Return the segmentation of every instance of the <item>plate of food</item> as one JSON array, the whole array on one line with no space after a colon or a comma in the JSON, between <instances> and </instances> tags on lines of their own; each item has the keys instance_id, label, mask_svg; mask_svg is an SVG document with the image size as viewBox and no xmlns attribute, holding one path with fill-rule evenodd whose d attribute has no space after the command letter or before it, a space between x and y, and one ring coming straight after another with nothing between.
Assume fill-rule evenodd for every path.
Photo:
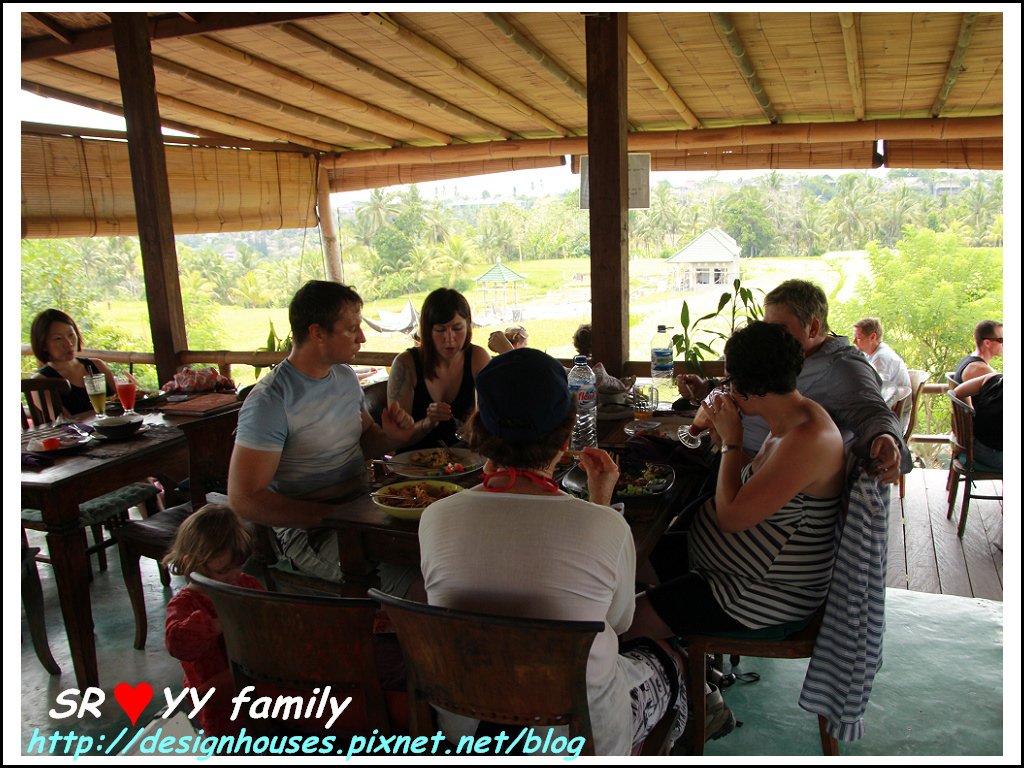
<instances>
[{"instance_id":1,"label":"plate of food","mask_svg":"<svg viewBox=\"0 0 1024 768\"><path fill-rule=\"evenodd\" d=\"M27 450L34 453L52 453L71 450L80 448L92 442L93 436L77 436L66 435L62 436L54 436L43 438L34 438L29 440L26 447Z\"/></svg>"},{"instance_id":2,"label":"plate of food","mask_svg":"<svg viewBox=\"0 0 1024 768\"><path fill-rule=\"evenodd\" d=\"M442 447L410 451L396 455L384 461L389 470L403 477L416 478L438 478L455 477L471 473L480 469L484 463L484 458L465 448L443 448Z\"/></svg>"},{"instance_id":3,"label":"plate of food","mask_svg":"<svg viewBox=\"0 0 1024 768\"><path fill-rule=\"evenodd\" d=\"M641 435L648 435L657 434L661 426L661 422L656 420L635 420L624 425L623 430L628 436Z\"/></svg>"},{"instance_id":4,"label":"plate of food","mask_svg":"<svg viewBox=\"0 0 1024 768\"><path fill-rule=\"evenodd\" d=\"M432 480L409 480L384 486L370 495L374 503L396 518L418 520L425 508L436 501L462 491L462 487L455 483Z\"/></svg>"},{"instance_id":5,"label":"plate of food","mask_svg":"<svg viewBox=\"0 0 1024 768\"><path fill-rule=\"evenodd\" d=\"M663 494L671 488L675 479L674 469L667 465L637 461L635 462L623 462L620 466L620 475L612 498L619 500L638 497L649 497ZM564 475L561 482L565 490L582 498L587 498L588 493L587 476L582 467L576 466Z\"/></svg>"}]
</instances>

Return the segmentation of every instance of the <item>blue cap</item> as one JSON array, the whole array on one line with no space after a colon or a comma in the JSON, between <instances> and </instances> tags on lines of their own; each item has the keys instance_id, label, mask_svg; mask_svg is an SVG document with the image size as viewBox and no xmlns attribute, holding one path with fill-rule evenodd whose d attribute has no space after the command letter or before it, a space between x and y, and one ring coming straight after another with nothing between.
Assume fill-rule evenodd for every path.
<instances>
[{"instance_id":1,"label":"blue cap","mask_svg":"<svg viewBox=\"0 0 1024 768\"><path fill-rule=\"evenodd\" d=\"M520 348L502 354L492 359L476 376L476 386L478 411L485 427L493 435L513 443L527 442L545 437L563 423L573 407L573 400L568 388L566 372L562 365L551 356L532 348Z\"/></svg>"}]
</instances>

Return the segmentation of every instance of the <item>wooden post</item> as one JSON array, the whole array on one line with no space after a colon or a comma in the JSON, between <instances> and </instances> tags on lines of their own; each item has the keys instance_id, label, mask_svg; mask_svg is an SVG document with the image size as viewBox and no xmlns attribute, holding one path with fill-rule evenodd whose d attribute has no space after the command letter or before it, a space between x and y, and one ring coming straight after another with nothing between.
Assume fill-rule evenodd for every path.
<instances>
[{"instance_id":1,"label":"wooden post","mask_svg":"<svg viewBox=\"0 0 1024 768\"><path fill-rule=\"evenodd\" d=\"M128 149L151 329L158 378L160 382L172 380L177 368L178 353L187 350L187 345L172 221L172 213L146 13L110 13L127 133Z\"/></svg>"},{"instance_id":2,"label":"wooden post","mask_svg":"<svg viewBox=\"0 0 1024 768\"><path fill-rule=\"evenodd\" d=\"M611 375L621 375L629 355L628 314L628 199L627 176L627 13L595 13L585 17L588 109L592 330L594 360L602 362Z\"/></svg>"},{"instance_id":3,"label":"wooden post","mask_svg":"<svg viewBox=\"0 0 1024 768\"><path fill-rule=\"evenodd\" d=\"M318 216L322 238L324 243L326 264L326 280L344 284L344 272L339 242L332 209L330 202L330 188L327 169L318 163L317 204Z\"/></svg>"}]
</instances>

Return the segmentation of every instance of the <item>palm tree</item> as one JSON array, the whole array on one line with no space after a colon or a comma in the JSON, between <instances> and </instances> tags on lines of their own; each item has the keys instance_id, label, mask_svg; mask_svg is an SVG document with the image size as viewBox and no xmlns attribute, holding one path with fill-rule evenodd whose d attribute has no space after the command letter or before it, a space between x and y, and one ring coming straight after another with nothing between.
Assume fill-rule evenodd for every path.
<instances>
[{"instance_id":1,"label":"palm tree","mask_svg":"<svg viewBox=\"0 0 1024 768\"><path fill-rule=\"evenodd\" d=\"M452 235L445 241L440 250L441 255L445 262L446 272L445 278L448 286L452 286L467 273L469 266L476 256L472 242L460 235Z\"/></svg>"},{"instance_id":2,"label":"palm tree","mask_svg":"<svg viewBox=\"0 0 1024 768\"><path fill-rule=\"evenodd\" d=\"M369 236L368 246L375 235L392 221L398 215L399 209L395 202L396 194L386 189L378 188L371 190L369 201L356 209L356 221Z\"/></svg>"}]
</instances>

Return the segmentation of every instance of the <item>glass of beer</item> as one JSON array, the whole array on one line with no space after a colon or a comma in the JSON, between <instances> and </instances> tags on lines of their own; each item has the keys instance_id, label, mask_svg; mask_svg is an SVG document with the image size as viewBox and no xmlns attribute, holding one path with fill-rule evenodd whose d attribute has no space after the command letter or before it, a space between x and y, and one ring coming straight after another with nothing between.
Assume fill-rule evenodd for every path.
<instances>
[{"instance_id":1,"label":"glass of beer","mask_svg":"<svg viewBox=\"0 0 1024 768\"><path fill-rule=\"evenodd\" d=\"M88 374L84 376L84 385L90 401L98 419L105 418L106 394L106 378L104 374Z\"/></svg>"},{"instance_id":2,"label":"glass of beer","mask_svg":"<svg viewBox=\"0 0 1024 768\"><path fill-rule=\"evenodd\" d=\"M118 397L123 408L125 416L131 416L136 414L134 407L137 387L135 381L131 375L125 375L116 377L116 389Z\"/></svg>"},{"instance_id":3,"label":"glass of beer","mask_svg":"<svg viewBox=\"0 0 1024 768\"><path fill-rule=\"evenodd\" d=\"M657 409L659 401L657 387L652 384L635 384L633 388L632 401L634 419L639 420L647 420L652 419Z\"/></svg>"}]
</instances>

